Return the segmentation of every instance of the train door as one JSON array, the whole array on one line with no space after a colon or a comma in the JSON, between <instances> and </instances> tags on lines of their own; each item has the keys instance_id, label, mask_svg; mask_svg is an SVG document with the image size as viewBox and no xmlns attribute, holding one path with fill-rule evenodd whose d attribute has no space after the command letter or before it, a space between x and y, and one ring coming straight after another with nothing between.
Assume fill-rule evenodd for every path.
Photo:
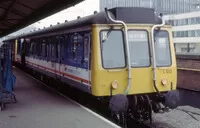
<instances>
[{"instance_id":1,"label":"train door","mask_svg":"<svg viewBox=\"0 0 200 128\"><path fill-rule=\"evenodd\" d=\"M56 57L55 62L56 60L55 64L56 78L57 79L59 79L60 81L61 77L61 65L62 67L61 58L61 41L60 37L61 39L60 35L58 36L56 36L55 41L56 56L55 54Z\"/></svg>"},{"instance_id":2,"label":"train door","mask_svg":"<svg viewBox=\"0 0 200 128\"><path fill-rule=\"evenodd\" d=\"M20 38L17 42L17 44L16 49L17 47L16 54L16 60L19 64L21 61L21 42Z\"/></svg>"},{"instance_id":3,"label":"train door","mask_svg":"<svg viewBox=\"0 0 200 128\"><path fill-rule=\"evenodd\" d=\"M50 61L51 65L51 69L54 75L52 76L55 78L57 78L58 70L59 65L58 65L57 61L58 63L57 59L58 61L57 52L57 44L58 42L55 36L54 35L51 39L51 44L50 42L51 48L51 59L50 57L51 63Z\"/></svg>"},{"instance_id":4,"label":"train door","mask_svg":"<svg viewBox=\"0 0 200 128\"><path fill-rule=\"evenodd\" d=\"M152 73L151 62L150 51L149 38L149 34L147 30L133 29L132 29L128 31L128 36L130 53L131 71L132 76L131 83L132 87L130 92L136 93L140 93L144 92L147 93L151 92L153 88L152 83ZM143 80L140 79L142 78ZM136 85L138 86L133 86Z\"/></svg>"},{"instance_id":5,"label":"train door","mask_svg":"<svg viewBox=\"0 0 200 128\"><path fill-rule=\"evenodd\" d=\"M18 40L16 40L18 39L14 40L13 49L13 59L15 63L17 60L17 50L18 44Z\"/></svg>"},{"instance_id":6,"label":"train door","mask_svg":"<svg viewBox=\"0 0 200 128\"><path fill-rule=\"evenodd\" d=\"M21 39L21 55L20 53L21 57L21 62L22 66L25 66L25 55L26 45L26 41L23 39Z\"/></svg>"},{"instance_id":7,"label":"train door","mask_svg":"<svg viewBox=\"0 0 200 128\"><path fill-rule=\"evenodd\" d=\"M86 81L87 80L86 84L87 82L89 86L90 85L91 77L90 79L91 75L90 77L91 74L90 73L91 59L90 60L91 56L91 33L88 33L84 35L83 48L83 53L84 57L83 55L83 60L84 64L83 62L83 68L85 68L87 72L87 73L86 79L87 77Z\"/></svg>"},{"instance_id":8,"label":"train door","mask_svg":"<svg viewBox=\"0 0 200 128\"><path fill-rule=\"evenodd\" d=\"M67 68L66 68L65 64L67 47L65 46L67 46L66 42L67 40L67 36L65 35L60 35L59 38L59 47L58 47L60 51L59 54L60 52L59 61L59 66L60 64L59 69L60 75L60 80L62 77L63 76L65 75L63 74Z\"/></svg>"},{"instance_id":9,"label":"train door","mask_svg":"<svg viewBox=\"0 0 200 128\"><path fill-rule=\"evenodd\" d=\"M73 59L75 64L78 68L81 68L76 72L78 72L77 76L81 78L83 80L81 80L84 85L87 85L84 87L89 88L90 82L90 45L91 35L90 31L83 31L73 35L73 47L74 45L75 47L75 55L73 55ZM74 47L73 48L74 51Z\"/></svg>"}]
</instances>

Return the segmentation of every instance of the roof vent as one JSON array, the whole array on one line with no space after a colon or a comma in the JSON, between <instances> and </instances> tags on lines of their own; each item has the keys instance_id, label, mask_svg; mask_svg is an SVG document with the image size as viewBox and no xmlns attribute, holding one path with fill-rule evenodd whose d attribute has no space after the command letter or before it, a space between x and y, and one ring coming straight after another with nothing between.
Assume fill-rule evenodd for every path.
<instances>
[{"instance_id":1,"label":"roof vent","mask_svg":"<svg viewBox=\"0 0 200 128\"><path fill-rule=\"evenodd\" d=\"M58 21L57 24L60 24Z\"/></svg>"},{"instance_id":2,"label":"roof vent","mask_svg":"<svg viewBox=\"0 0 200 128\"><path fill-rule=\"evenodd\" d=\"M80 19L82 17L78 16L77 19Z\"/></svg>"},{"instance_id":3,"label":"roof vent","mask_svg":"<svg viewBox=\"0 0 200 128\"><path fill-rule=\"evenodd\" d=\"M51 23L50 27L54 26L52 25Z\"/></svg>"},{"instance_id":4,"label":"roof vent","mask_svg":"<svg viewBox=\"0 0 200 128\"><path fill-rule=\"evenodd\" d=\"M65 20L65 22L68 22L68 20Z\"/></svg>"}]
</instances>

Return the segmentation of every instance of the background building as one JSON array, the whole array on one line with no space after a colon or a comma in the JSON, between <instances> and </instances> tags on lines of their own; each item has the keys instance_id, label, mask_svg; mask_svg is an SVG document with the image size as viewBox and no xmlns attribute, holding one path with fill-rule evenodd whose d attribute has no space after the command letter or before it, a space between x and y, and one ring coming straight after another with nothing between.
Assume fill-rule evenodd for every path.
<instances>
[{"instance_id":1,"label":"background building","mask_svg":"<svg viewBox=\"0 0 200 128\"><path fill-rule=\"evenodd\" d=\"M200 0L100 0L100 11L103 11L105 7L109 8L118 7L143 7L154 8L157 13L162 13L166 16L163 17L170 22L173 27L173 32L175 47L177 53L189 53L193 54L200 53Z\"/></svg>"},{"instance_id":2,"label":"background building","mask_svg":"<svg viewBox=\"0 0 200 128\"><path fill-rule=\"evenodd\" d=\"M174 41L177 54L178 53L200 53L200 11L196 11L196 12L185 13L179 14L169 15L165 16L165 19L169 21L173 27L173 31Z\"/></svg>"},{"instance_id":3,"label":"background building","mask_svg":"<svg viewBox=\"0 0 200 128\"><path fill-rule=\"evenodd\" d=\"M182 13L189 12L193 11L200 10L200 0L100 0L100 11L104 10L105 7L109 8L118 7L146 7L153 8L159 13L161 12L165 14L171 14Z\"/></svg>"}]
</instances>

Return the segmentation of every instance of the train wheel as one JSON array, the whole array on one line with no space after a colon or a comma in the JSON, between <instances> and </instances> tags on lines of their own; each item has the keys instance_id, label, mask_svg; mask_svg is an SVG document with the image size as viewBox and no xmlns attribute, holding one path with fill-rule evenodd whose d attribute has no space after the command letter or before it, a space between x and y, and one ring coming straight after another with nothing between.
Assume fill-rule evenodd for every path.
<instances>
[{"instance_id":1,"label":"train wheel","mask_svg":"<svg viewBox=\"0 0 200 128\"><path fill-rule=\"evenodd\" d=\"M140 120L140 122L147 121L145 120L150 120L151 123L152 121L152 107L151 102L148 96L146 95L144 96L140 96L139 99L140 103L137 105L139 106L138 109Z\"/></svg>"},{"instance_id":2,"label":"train wheel","mask_svg":"<svg viewBox=\"0 0 200 128\"><path fill-rule=\"evenodd\" d=\"M152 108L152 104L150 99L149 96L145 95L146 101L147 99L148 106L148 110L150 123L152 123L152 110L153 112Z\"/></svg>"},{"instance_id":3,"label":"train wheel","mask_svg":"<svg viewBox=\"0 0 200 128\"><path fill-rule=\"evenodd\" d=\"M147 95L143 96L139 95L141 96L135 96L130 98L130 103L129 114L128 112L130 119L132 119L136 120L140 123L142 123L147 120L151 120L149 121L152 122L152 105L150 99Z\"/></svg>"}]
</instances>

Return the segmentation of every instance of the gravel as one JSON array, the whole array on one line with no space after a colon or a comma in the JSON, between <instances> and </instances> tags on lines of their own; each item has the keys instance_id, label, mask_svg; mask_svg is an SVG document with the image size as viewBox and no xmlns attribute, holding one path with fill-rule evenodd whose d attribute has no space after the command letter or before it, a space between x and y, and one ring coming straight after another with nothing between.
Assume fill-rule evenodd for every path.
<instances>
[{"instance_id":1,"label":"gravel","mask_svg":"<svg viewBox=\"0 0 200 128\"><path fill-rule=\"evenodd\" d=\"M191 107L189 106L181 106L177 108L166 113L162 114L154 114L153 117L153 126L155 126L157 128L200 128L200 109Z\"/></svg>"}]
</instances>

